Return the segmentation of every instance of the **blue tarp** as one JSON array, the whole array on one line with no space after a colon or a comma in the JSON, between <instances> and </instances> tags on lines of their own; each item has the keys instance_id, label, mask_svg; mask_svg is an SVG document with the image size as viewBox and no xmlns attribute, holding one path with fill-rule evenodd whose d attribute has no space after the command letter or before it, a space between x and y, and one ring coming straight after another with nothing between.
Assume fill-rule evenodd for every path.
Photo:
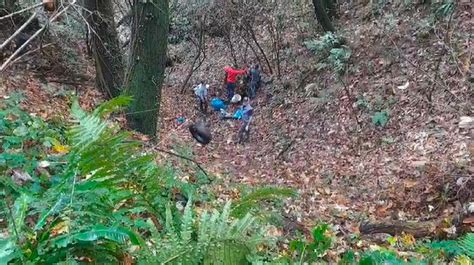
<instances>
[{"instance_id":1,"label":"blue tarp","mask_svg":"<svg viewBox=\"0 0 474 265\"><path fill-rule=\"evenodd\" d=\"M239 107L239 109L237 109L233 116L235 119L241 119L242 117L243 112L242 111Z\"/></svg>"}]
</instances>

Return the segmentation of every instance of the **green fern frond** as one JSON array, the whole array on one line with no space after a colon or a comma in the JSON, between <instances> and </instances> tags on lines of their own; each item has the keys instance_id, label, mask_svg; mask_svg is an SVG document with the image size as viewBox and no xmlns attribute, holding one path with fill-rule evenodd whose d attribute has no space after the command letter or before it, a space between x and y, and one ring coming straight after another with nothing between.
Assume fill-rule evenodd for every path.
<instances>
[{"instance_id":1,"label":"green fern frond","mask_svg":"<svg viewBox=\"0 0 474 265\"><path fill-rule=\"evenodd\" d=\"M34 231L38 231L43 228L44 225L46 224L47 220L50 216L55 215L63 209L64 209L66 201L66 196L63 195L65 194L60 194L59 198L55 204L48 210L42 212L34 228Z\"/></svg>"},{"instance_id":2,"label":"green fern frond","mask_svg":"<svg viewBox=\"0 0 474 265\"><path fill-rule=\"evenodd\" d=\"M94 110L93 115L96 116L103 118L107 115L113 112L116 112L120 110L124 107L128 106L131 102L133 98L129 96L120 96L112 99L108 101L103 103Z\"/></svg>"},{"instance_id":3,"label":"green fern frond","mask_svg":"<svg viewBox=\"0 0 474 265\"><path fill-rule=\"evenodd\" d=\"M70 129L69 136L74 147L80 151L95 143L102 135L102 134L107 127L107 123L103 122L98 116L88 115L85 111L81 109L76 98L73 102L71 110L71 115L75 120L77 124Z\"/></svg>"},{"instance_id":4,"label":"green fern frond","mask_svg":"<svg viewBox=\"0 0 474 265\"><path fill-rule=\"evenodd\" d=\"M156 240L158 243L156 247L157 253L155 263L160 263L164 261L174 264L216 264L242 264L242 260L246 260L247 255L255 254L258 245L270 241L265 235L265 230L261 228L255 223L255 219L249 213L242 219L230 219L231 203L227 202L221 212L213 209L212 213L207 212L203 212L199 218L199 222L195 223L192 211L192 203L188 202L181 223L179 234L171 233L167 232L165 237Z\"/></svg>"},{"instance_id":5,"label":"green fern frond","mask_svg":"<svg viewBox=\"0 0 474 265\"><path fill-rule=\"evenodd\" d=\"M461 247L465 250L466 254L467 255L472 258L474 258L474 233L468 233L460 242Z\"/></svg>"},{"instance_id":6,"label":"green fern frond","mask_svg":"<svg viewBox=\"0 0 474 265\"><path fill-rule=\"evenodd\" d=\"M12 220L10 220L10 231L14 231L18 229L21 229L25 223L25 220L28 213L29 206L32 201L32 197L28 195L25 193L21 193L21 195L16 199L14 204L13 206L12 217L11 215Z\"/></svg>"},{"instance_id":7,"label":"green fern frond","mask_svg":"<svg viewBox=\"0 0 474 265\"><path fill-rule=\"evenodd\" d=\"M10 261L15 259L19 257L20 255L19 251L15 244L12 240L8 239L4 239L0 238L0 264L9 264Z\"/></svg>"},{"instance_id":8,"label":"green fern frond","mask_svg":"<svg viewBox=\"0 0 474 265\"><path fill-rule=\"evenodd\" d=\"M52 244L60 248L66 247L71 244L78 242L95 242L101 239L106 239L115 242L119 244L123 244L129 241L134 245L143 245L144 241L140 237L130 230L124 228L118 227L113 227L96 226L89 229L91 230L66 235L55 238L52 242Z\"/></svg>"},{"instance_id":9,"label":"green fern frond","mask_svg":"<svg viewBox=\"0 0 474 265\"><path fill-rule=\"evenodd\" d=\"M193 230L193 219L192 204L192 200L193 199L189 198L184 210L183 218L181 226L181 239L186 245L186 243L191 241L191 238Z\"/></svg>"},{"instance_id":10,"label":"green fern frond","mask_svg":"<svg viewBox=\"0 0 474 265\"><path fill-rule=\"evenodd\" d=\"M297 192L292 189L287 188L267 187L262 187L264 188L259 188L250 193L243 197L234 204L235 205L232 209L231 216L236 217L243 217L243 216L259 206L262 201L275 201L275 200L297 196Z\"/></svg>"},{"instance_id":11,"label":"green fern frond","mask_svg":"<svg viewBox=\"0 0 474 265\"><path fill-rule=\"evenodd\" d=\"M80 175L89 174L92 180L103 181L113 178L117 181L115 185L128 180L128 176L139 176L142 178L146 178L156 171L156 166L154 162L154 157L145 155L139 155L139 142L129 140L130 133L121 132L116 133L114 129L109 127L107 122L101 120L100 116L111 111L129 102L130 98L124 96L102 104L94 113L90 114L82 110L79 106L77 100L74 101L72 109L72 115L75 119L76 123L71 129L69 133L69 137L72 147L71 154L72 154L70 167L74 167Z\"/></svg>"}]
</instances>

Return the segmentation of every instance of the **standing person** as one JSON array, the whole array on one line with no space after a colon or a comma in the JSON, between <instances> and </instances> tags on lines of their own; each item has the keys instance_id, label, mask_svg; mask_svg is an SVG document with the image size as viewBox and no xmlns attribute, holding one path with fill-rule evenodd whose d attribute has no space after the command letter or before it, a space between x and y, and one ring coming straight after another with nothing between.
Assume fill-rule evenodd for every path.
<instances>
[{"instance_id":1,"label":"standing person","mask_svg":"<svg viewBox=\"0 0 474 265\"><path fill-rule=\"evenodd\" d=\"M246 74L247 73L247 69L238 70L233 68L234 67L227 66L223 68L226 73L225 81L227 92L227 100L230 101L234 95L235 90L236 86L237 77L240 75Z\"/></svg>"},{"instance_id":2,"label":"standing person","mask_svg":"<svg viewBox=\"0 0 474 265\"><path fill-rule=\"evenodd\" d=\"M194 92L197 97L199 104L199 108L201 112L206 113L207 113L207 102L208 90L209 86L207 83L206 85L204 81L202 81L195 87L194 88Z\"/></svg>"},{"instance_id":3,"label":"standing person","mask_svg":"<svg viewBox=\"0 0 474 265\"><path fill-rule=\"evenodd\" d=\"M251 68L250 73L250 77L249 96L251 99L255 98L257 90L259 89L261 81L261 77L259 65L257 64L256 64Z\"/></svg>"},{"instance_id":4,"label":"standing person","mask_svg":"<svg viewBox=\"0 0 474 265\"><path fill-rule=\"evenodd\" d=\"M248 98L246 98L245 97L243 106L241 107L242 113L242 118L241 116L242 124L238 133L238 143L241 144L249 140L250 130L250 123L252 119L253 113L253 109Z\"/></svg>"}]
</instances>

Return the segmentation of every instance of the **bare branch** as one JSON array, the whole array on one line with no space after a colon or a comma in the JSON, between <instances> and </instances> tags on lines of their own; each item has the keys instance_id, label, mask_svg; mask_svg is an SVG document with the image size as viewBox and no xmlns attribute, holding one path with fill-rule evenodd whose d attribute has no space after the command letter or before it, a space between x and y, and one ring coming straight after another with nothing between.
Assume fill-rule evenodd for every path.
<instances>
[{"instance_id":1,"label":"bare branch","mask_svg":"<svg viewBox=\"0 0 474 265\"><path fill-rule=\"evenodd\" d=\"M55 14L48 22L48 23L41 28L37 31L19 48L4 62L0 68L0 72L3 72L7 67L13 60L13 59L19 55L22 50L26 48L27 45L44 31L45 31L49 24L53 22L60 16L64 13L73 5L77 2L77 0L73 0L69 5L65 7L60 11Z\"/></svg>"},{"instance_id":2,"label":"bare branch","mask_svg":"<svg viewBox=\"0 0 474 265\"><path fill-rule=\"evenodd\" d=\"M37 13L38 12L36 12L31 15L31 16L19 29L6 40L0 45L0 50L4 49L15 37L21 33L21 31L25 29L31 22L36 17Z\"/></svg>"},{"instance_id":3,"label":"bare branch","mask_svg":"<svg viewBox=\"0 0 474 265\"><path fill-rule=\"evenodd\" d=\"M204 16L204 17L201 21L201 26L199 32L198 41L197 43L193 41L194 44L197 48L197 52L195 57L192 63L189 71L183 84L181 88L181 93L184 93L186 87L189 81L193 74L202 64L205 60L206 59L205 46L205 39L203 25L206 18L206 16ZM199 58L201 58L201 54L203 55L201 60L198 62Z\"/></svg>"},{"instance_id":4,"label":"bare branch","mask_svg":"<svg viewBox=\"0 0 474 265\"><path fill-rule=\"evenodd\" d=\"M165 153L170 155L175 156L182 159L192 162L202 171L207 178L209 178L209 176L207 172L205 170L201 165L200 163L199 163L193 159L188 157L177 154L170 151L165 150L157 147L153 148L157 151Z\"/></svg>"},{"instance_id":5,"label":"bare branch","mask_svg":"<svg viewBox=\"0 0 474 265\"><path fill-rule=\"evenodd\" d=\"M27 52L23 54L14 60L12 61L12 65L13 64L17 62L26 56L35 52L42 49L43 48L45 48L53 45L53 43L49 43L44 45L43 45L33 50Z\"/></svg>"},{"instance_id":6,"label":"bare branch","mask_svg":"<svg viewBox=\"0 0 474 265\"><path fill-rule=\"evenodd\" d=\"M38 4L28 7L18 11L12 13L2 17L0 17L0 21L14 16L21 13L25 12L38 7L43 5L43 3L38 3Z\"/></svg>"}]
</instances>

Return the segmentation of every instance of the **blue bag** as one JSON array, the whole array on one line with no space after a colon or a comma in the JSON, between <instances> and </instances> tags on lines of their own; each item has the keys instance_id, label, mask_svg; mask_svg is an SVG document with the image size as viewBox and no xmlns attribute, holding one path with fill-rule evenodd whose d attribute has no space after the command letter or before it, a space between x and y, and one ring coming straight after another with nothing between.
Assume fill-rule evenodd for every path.
<instances>
[{"instance_id":1,"label":"blue bag","mask_svg":"<svg viewBox=\"0 0 474 265\"><path fill-rule=\"evenodd\" d=\"M222 109L227 109L227 106L223 100L219 98L213 98L210 102L211 107L216 111L218 111Z\"/></svg>"}]
</instances>

